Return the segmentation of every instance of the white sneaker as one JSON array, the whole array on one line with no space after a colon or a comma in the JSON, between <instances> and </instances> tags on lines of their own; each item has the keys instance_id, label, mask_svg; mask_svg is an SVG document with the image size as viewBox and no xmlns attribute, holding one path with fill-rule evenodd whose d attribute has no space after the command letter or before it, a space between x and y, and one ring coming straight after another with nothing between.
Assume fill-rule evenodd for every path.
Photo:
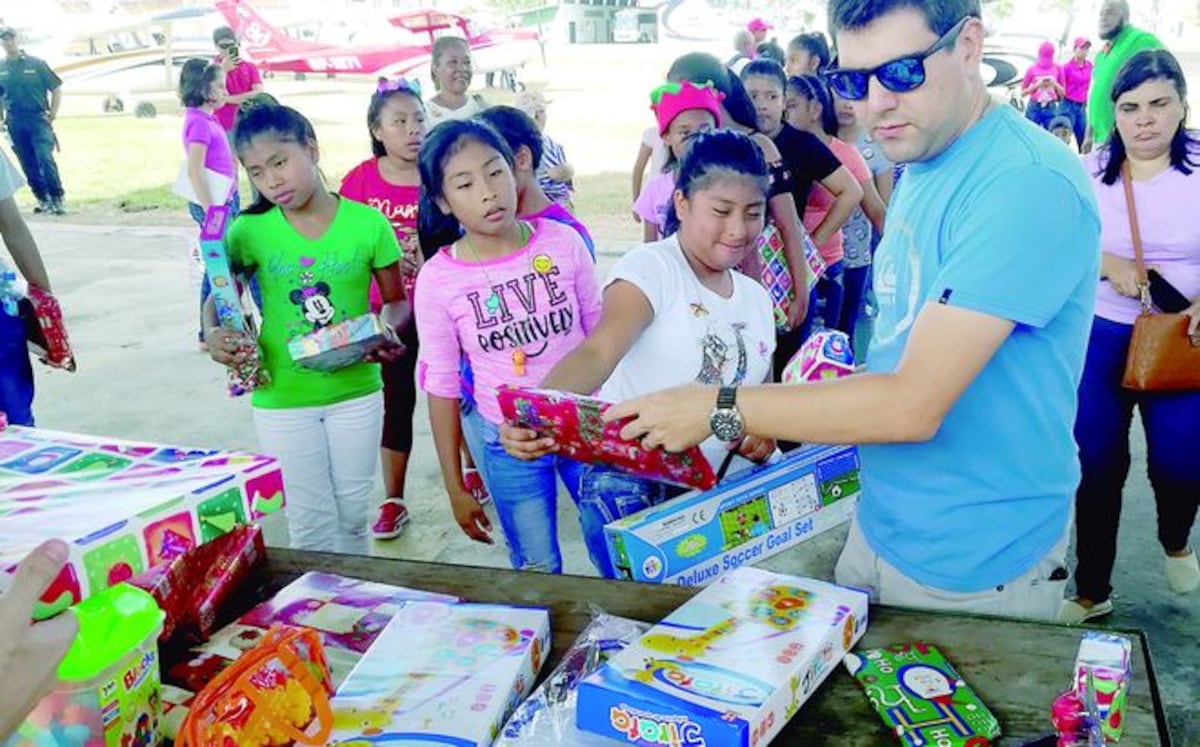
<instances>
[{"instance_id":1,"label":"white sneaker","mask_svg":"<svg viewBox=\"0 0 1200 747\"><path fill-rule=\"evenodd\" d=\"M1168 584L1172 590L1179 594L1188 594L1200 587L1200 565L1194 552L1190 552L1187 556L1180 557L1166 556L1164 562L1164 571Z\"/></svg>"},{"instance_id":2,"label":"white sneaker","mask_svg":"<svg viewBox=\"0 0 1200 747\"><path fill-rule=\"evenodd\" d=\"M1086 607L1074 600L1065 600L1061 608L1058 618L1058 622L1070 625L1078 625L1089 620L1101 617L1112 613L1114 609L1111 599L1094 604L1091 608Z\"/></svg>"}]
</instances>

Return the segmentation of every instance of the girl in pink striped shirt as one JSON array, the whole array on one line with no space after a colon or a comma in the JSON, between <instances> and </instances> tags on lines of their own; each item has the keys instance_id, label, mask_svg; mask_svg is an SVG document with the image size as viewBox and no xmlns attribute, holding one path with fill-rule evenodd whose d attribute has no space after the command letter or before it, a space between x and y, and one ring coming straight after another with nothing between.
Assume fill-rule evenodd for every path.
<instances>
[{"instance_id":1,"label":"girl in pink striped shirt","mask_svg":"<svg viewBox=\"0 0 1200 747\"><path fill-rule=\"evenodd\" d=\"M418 335L422 342L418 364L418 384L429 396L431 427L454 517L467 535L478 542L492 543L489 519L463 483L459 449L460 360L464 353L474 373L475 399L484 422L483 470L515 568L560 572L562 564L557 539L555 504L560 476L577 503L581 464L551 455L530 463L510 457L499 443L500 411L496 392L501 385L535 385L585 338L600 317L600 293L594 264L582 239L573 229L550 220L519 221L512 152L498 133L486 123L471 120L444 123L431 132L420 150L422 194L419 212L423 246L440 247L419 273L415 295Z\"/></svg>"}]
</instances>

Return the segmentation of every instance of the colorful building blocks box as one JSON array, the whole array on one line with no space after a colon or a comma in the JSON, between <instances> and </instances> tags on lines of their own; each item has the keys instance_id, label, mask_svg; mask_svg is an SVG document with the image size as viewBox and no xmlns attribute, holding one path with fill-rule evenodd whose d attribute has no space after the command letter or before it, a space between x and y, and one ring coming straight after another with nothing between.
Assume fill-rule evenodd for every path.
<instances>
[{"instance_id":1,"label":"colorful building blocks box","mask_svg":"<svg viewBox=\"0 0 1200 747\"><path fill-rule=\"evenodd\" d=\"M710 585L582 681L578 692L578 728L633 745L721 745L725 747L749 747L768 744L861 637L867 628L868 596L864 592L751 568L741 568Z\"/></svg>"},{"instance_id":2,"label":"colorful building blocks box","mask_svg":"<svg viewBox=\"0 0 1200 747\"><path fill-rule=\"evenodd\" d=\"M191 449L136 443L22 427L11 427L0 433L0 520L5 528L0 534L0 588L5 587L18 562L42 541L52 538L66 538L72 547L69 562L43 598L36 616L43 617L60 611L92 594L174 558L235 528L282 508L284 499L281 472L275 459L250 453Z\"/></svg>"},{"instance_id":3,"label":"colorful building blocks box","mask_svg":"<svg viewBox=\"0 0 1200 747\"><path fill-rule=\"evenodd\" d=\"M738 473L709 491L689 493L605 526L605 535L614 567L620 576L639 581L701 586L744 564L757 562L850 520L860 491L858 453L854 447L814 446L797 449L773 465Z\"/></svg>"},{"instance_id":4,"label":"colorful building blocks box","mask_svg":"<svg viewBox=\"0 0 1200 747\"><path fill-rule=\"evenodd\" d=\"M341 685L333 698L334 729L330 742L345 745L409 743L426 744L491 745L510 714L531 691L550 648L549 614L545 609L433 602L413 602L403 606Z\"/></svg>"}]
</instances>

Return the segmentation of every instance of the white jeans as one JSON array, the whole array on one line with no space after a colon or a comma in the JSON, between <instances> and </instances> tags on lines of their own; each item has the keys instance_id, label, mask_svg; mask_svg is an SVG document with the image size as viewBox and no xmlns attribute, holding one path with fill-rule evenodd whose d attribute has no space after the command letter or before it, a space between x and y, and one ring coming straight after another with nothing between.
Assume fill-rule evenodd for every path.
<instances>
[{"instance_id":1,"label":"white jeans","mask_svg":"<svg viewBox=\"0 0 1200 747\"><path fill-rule=\"evenodd\" d=\"M254 408L254 422L262 451L279 459L287 502L286 511L292 548L367 555L368 545L366 532L367 510L377 474L383 414L382 396L379 392L326 407L278 409Z\"/></svg>"},{"instance_id":2,"label":"white jeans","mask_svg":"<svg viewBox=\"0 0 1200 747\"><path fill-rule=\"evenodd\" d=\"M941 590L921 584L907 576L876 554L866 541L856 515L850 528L846 543L835 568L835 579L838 584L864 590L870 594L872 602L893 606L1020 618L1041 621L1056 621L1062 606L1067 580L1065 560L1073 521L1069 522L1063 536L1047 554L1023 575L1001 585L978 592L962 593Z\"/></svg>"}]
</instances>

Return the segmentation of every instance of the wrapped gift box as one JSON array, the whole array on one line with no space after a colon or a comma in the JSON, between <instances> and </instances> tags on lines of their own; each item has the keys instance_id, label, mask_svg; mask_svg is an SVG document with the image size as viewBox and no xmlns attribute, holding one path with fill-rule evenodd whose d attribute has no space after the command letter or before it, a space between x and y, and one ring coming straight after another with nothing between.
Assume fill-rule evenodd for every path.
<instances>
[{"instance_id":1,"label":"wrapped gift box","mask_svg":"<svg viewBox=\"0 0 1200 747\"><path fill-rule=\"evenodd\" d=\"M549 612L543 609L414 601L399 611L339 688L333 700L334 726L331 742L337 744L412 742L424 744L491 745L506 719L531 690L550 649Z\"/></svg>"},{"instance_id":2,"label":"wrapped gift box","mask_svg":"<svg viewBox=\"0 0 1200 747\"><path fill-rule=\"evenodd\" d=\"M275 459L251 453L190 449L129 442L22 427L11 427L0 433L0 516L5 526L0 538L0 584L4 586L20 560L45 539L64 538L71 542L71 558L44 598L38 617L55 613L93 593L174 558L235 528L282 508L284 500L281 472Z\"/></svg>"},{"instance_id":3,"label":"wrapped gift box","mask_svg":"<svg viewBox=\"0 0 1200 747\"><path fill-rule=\"evenodd\" d=\"M194 548L166 563L158 565L131 579L129 583L152 594L166 616L160 640L167 641L177 632L194 642L206 641L213 630L217 619L250 576L255 566L266 557L260 526L251 524L238 526L226 535Z\"/></svg>"},{"instance_id":4,"label":"wrapped gift box","mask_svg":"<svg viewBox=\"0 0 1200 747\"><path fill-rule=\"evenodd\" d=\"M1002 733L998 721L937 648L927 643L912 643L855 652L846 656L845 666L861 685L881 718L902 745L916 747L930 744L951 747L987 747Z\"/></svg>"},{"instance_id":5,"label":"wrapped gift box","mask_svg":"<svg viewBox=\"0 0 1200 747\"><path fill-rule=\"evenodd\" d=\"M1132 642L1127 636L1086 630L1081 639L1076 660L1072 686L1085 704L1093 697L1100 717L1103 733L1108 742L1117 742L1123 734L1125 723L1126 703L1132 676L1131 660Z\"/></svg>"},{"instance_id":6,"label":"wrapped gift box","mask_svg":"<svg viewBox=\"0 0 1200 747\"><path fill-rule=\"evenodd\" d=\"M382 322L378 316L368 313L319 329L289 341L288 348L293 361L306 368L324 371L333 371L360 362L370 353L400 344L398 338L393 330Z\"/></svg>"},{"instance_id":7,"label":"wrapped gift box","mask_svg":"<svg viewBox=\"0 0 1200 747\"><path fill-rule=\"evenodd\" d=\"M706 588L579 684L578 725L580 729L632 744L720 745L729 747L769 744L867 629L868 594L822 582L776 574L752 568L740 568Z\"/></svg>"},{"instance_id":8,"label":"wrapped gift box","mask_svg":"<svg viewBox=\"0 0 1200 747\"><path fill-rule=\"evenodd\" d=\"M501 387L498 393L498 402L505 420L556 438L559 456L591 464L605 464L637 476L692 488L710 488L718 482L708 461L697 446L679 453L673 453L660 449L644 449L640 441L622 439L619 434L625 422L604 423L602 415L612 404L598 399L563 391Z\"/></svg>"},{"instance_id":9,"label":"wrapped gift box","mask_svg":"<svg viewBox=\"0 0 1200 747\"><path fill-rule=\"evenodd\" d=\"M633 580L701 586L744 564L757 562L850 520L860 491L858 455L855 447L815 446L797 449L775 464L739 472L709 491L689 493L607 525L605 535L613 565L619 575Z\"/></svg>"},{"instance_id":10,"label":"wrapped gift box","mask_svg":"<svg viewBox=\"0 0 1200 747\"><path fill-rule=\"evenodd\" d=\"M194 648L177 663L172 664L163 674L164 731L168 737L174 737L196 694L218 673L260 642L274 624L281 624L315 630L320 636L331 671L332 685L336 688L365 654L392 618L410 601L457 602L456 597L353 579L321 572L310 572L301 576L274 596L215 633L207 643Z\"/></svg>"}]
</instances>

